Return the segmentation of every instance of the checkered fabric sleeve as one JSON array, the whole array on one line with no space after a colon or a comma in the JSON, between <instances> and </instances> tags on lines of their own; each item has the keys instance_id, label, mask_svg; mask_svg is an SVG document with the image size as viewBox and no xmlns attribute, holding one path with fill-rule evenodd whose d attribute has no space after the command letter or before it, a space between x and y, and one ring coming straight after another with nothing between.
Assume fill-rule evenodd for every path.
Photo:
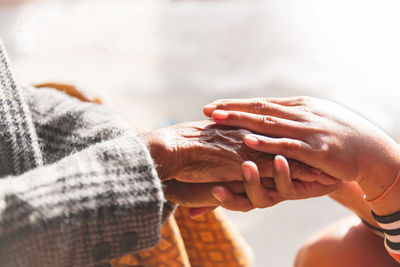
<instances>
[{"instance_id":1,"label":"checkered fabric sleeve","mask_svg":"<svg viewBox=\"0 0 400 267\"><path fill-rule=\"evenodd\" d=\"M385 237L385 247L388 252L396 261L400 263L400 211L389 215L383 216L376 215L373 211L372 214L384 233Z\"/></svg>"},{"instance_id":2,"label":"checkered fabric sleeve","mask_svg":"<svg viewBox=\"0 0 400 267\"><path fill-rule=\"evenodd\" d=\"M162 219L169 215L164 210L171 211L163 197L161 185L148 151L137 137L137 133L127 121L102 106L89 103L83 103L54 90L26 88L21 89L11 72L4 48L0 45L0 261L3 266L109 266L108 261L112 258L153 246L159 242Z\"/></svg>"}]
</instances>

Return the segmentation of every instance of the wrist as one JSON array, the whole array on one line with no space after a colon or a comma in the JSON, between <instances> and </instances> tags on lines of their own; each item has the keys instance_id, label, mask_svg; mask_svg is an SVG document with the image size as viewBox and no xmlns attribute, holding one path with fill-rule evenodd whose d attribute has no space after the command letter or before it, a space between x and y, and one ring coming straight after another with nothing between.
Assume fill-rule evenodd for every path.
<instances>
[{"instance_id":1,"label":"wrist","mask_svg":"<svg viewBox=\"0 0 400 267\"><path fill-rule=\"evenodd\" d=\"M168 163L167 161L170 157L167 150L162 138L154 131L150 131L146 132L142 132L138 134L139 139L144 143L148 150L152 158L157 172L161 181L171 179L171 175L172 175L171 171L168 167Z\"/></svg>"},{"instance_id":2,"label":"wrist","mask_svg":"<svg viewBox=\"0 0 400 267\"><path fill-rule=\"evenodd\" d=\"M384 157L385 162L380 164L376 163L365 177L359 181L359 185L365 194L365 198L373 210L378 214L386 214L394 212L399 210L392 204L394 202L399 203L400 197L400 184L397 179L400 171L400 155L399 146L396 144L388 155L390 157Z\"/></svg>"},{"instance_id":3,"label":"wrist","mask_svg":"<svg viewBox=\"0 0 400 267\"><path fill-rule=\"evenodd\" d=\"M368 199L374 199L383 193L393 182L396 177L398 172L400 168L400 148L396 143L391 149L386 151L385 155L379 155L379 157L375 157L380 160L364 164L369 166L365 169L364 174L357 181L360 187Z\"/></svg>"}]
</instances>

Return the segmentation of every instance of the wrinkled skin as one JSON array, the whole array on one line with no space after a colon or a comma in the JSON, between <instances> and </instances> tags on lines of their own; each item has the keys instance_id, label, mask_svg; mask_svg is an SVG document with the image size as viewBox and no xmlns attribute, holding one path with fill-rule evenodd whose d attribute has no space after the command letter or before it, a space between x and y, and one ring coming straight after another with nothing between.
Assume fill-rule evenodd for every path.
<instances>
[{"instance_id":1,"label":"wrinkled skin","mask_svg":"<svg viewBox=\"0 0 400 267\"><path fill-rule=\"evenodd\" d=\"M243 144L242 138L250 132L243 130L235 130L231 128L218 126L209 121L184 123L161 129L139 134L139 136L149 149L152 156L157 165L158 176L164 181L164 193L166 198L181 205L192 207L191 214L197 216L210 211L221 205L227 209L239 211L247 211L257 207L267 207L275 205L285 199L281 195L288 195L287 192L293 192L293 188L301 188L289 197L289 199L305 198L322 195L332 191L340 185L319 171L291 161L292 175L299 178L300 180L285 184L279 183L276 189L274 178L281 178L282 174L273 169L273 157L247 149ZM262 166L264 176L273 178L265 178L260 180L257 167L251 163L251 180L227 182L223 183L218 181L241 179L240 163L247 157L258 160ZM80 100L101 103L98 99L89 99L72 85L58 84L43 84L36 87L52 87ZM232 167L231 172L226 172L227 167ZM246 161L242 166L249 165ZM301 179L308 182L300 183ZM190 182L189 184L178 180Z\"/></svg>"},{"instance_id":2,"label":"wrinkled skin","mask_svg":"<svg viewBox=\"0 0 400 267\"><path fill-rule=\"evenodd\" d=\"M243 141L244 137L252 132L247 130L239 129L217 125L210 121L200 121L180 124L139 134L139 135L147 146L156 164L158 173L162 180L169 180L174 179L179 181L192 183L242 181L243 177L240 164L247 160L255 162L259 167L260 177L273 177L273 156L252 149L246 146ZM330 177L322 176L320 171L294 161L289 162L293 178L300 178L305 181L314 181L318 179L323 184L325 177L328 183L332 181Z\"/></svg>"},{"instance_id":3,"label":"wrinkled skin","mask_svg":"<svg viewBox=\"0 0 400 267\"><path fill-rule=\"evenodd\" d=\"M298 199L319 196L333 191L339 186L338 181L320 171L294 161L289 161L287 168L287 173L290 165L291 176L294 182L276 188L274 178L274 156L253 150L244 144L243 139L251 131L216 125L210 121L183 123L161 129L139 134L140 137L147 146L156 164L158 173L165 186L164 193L166 198L183 206L199 208L203 213L211 210L220 205L230 210L247 211L257 207L270 207L286 199ZM249 160L255 162L258 166L253 172L252 181L243 182L242 163ZM247 198L248 194L257 200L255 205Z\"/></svg>"}]
</instances>

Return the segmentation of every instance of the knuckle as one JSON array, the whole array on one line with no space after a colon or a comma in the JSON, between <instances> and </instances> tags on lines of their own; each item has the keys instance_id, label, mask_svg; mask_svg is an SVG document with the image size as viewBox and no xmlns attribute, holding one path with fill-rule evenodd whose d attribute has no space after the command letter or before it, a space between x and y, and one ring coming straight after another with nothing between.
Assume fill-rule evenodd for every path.
<instances>
[{"instance_id":1,"label":"knuckle","mask_svg":"<svg viewBox=\"0 0 400 267\"><path fill-rule=\"evenodd\" d=\"M301 174L304 168L304 165L301 164L296 161L290 160L288 160L288 164L289 166L290 172L293 177L298 177L295 175L297 175Z\"/></svg>"},{"instance_id":2,"label":"knuckle","mask_svg":"<svg viewBox=\"0 0 400 267\"><path fill-rule=\"evenodd\" d=\"M304 106L311 103L313 99L312 97L308 96L301 96L299 97L298 97L297 101L296 101L298 105L302 105Z\"/></svg>"},{"instance_id":3,"label":"knuckle","mask_svg":"<svg viewBox=\"0 0 400 267\"><path fill-rule=\"evenodd\" d=\"M301 144L297 141L288 140L284 140L280 142L281 146L281 150L283 153L284 154L291 153L297 150L301 147Z\"/></svg>"},{"instance_id":4,"label":"knuckle","mask_svg":"<svg viewBox=\"0 0 400 267\"><path fill-rule=\"evenodd\" d=\"M277 119L269 116L260 116L258 120L258 123L261 127L265 128L266 127L274 126L274 125L278 124L278 123Z\"/></svg>"},{"instance_id":5,"label":"knuckle","mask_svg":"<svg viewBox=\"0 0 400 267\"><path fill-rule=\"evenodd\" d=\"M252 104L253 108L256 114L257 113L262 114L265 109L267 109L268 105L267 104L264 100L260 99L255 100Z\"/></svg>"},{"instance_id":6,"label":"knuckle","mask_svg":"<svg viewBox=\"0 0 400 267\"><path fill-rule=\"evenodd\" d=\"M323 144L318 144L314 146L314 151L316 151L319 155L323 156L324 155L330 154L328 153L330 149L330 148L329 144L325 143L321 143Z\"/></svg>"},{"instance_id":7,"label":"knuckle","mask_svg":"<svg viewBox=\"0 0 400 267\"><path fill-rule=\"evenodd\" d=\"M245 118L241 112L239 112L231 111L233 112L229 112L228 119L234 120L237 121L243 121Z\"/></svg>"},{"instance_id":8,"label":"knuckle","mask_svg":"<svg viewBox=\"0 0 400 267\"><path fill-rule=\"evenodd\" d=\"M321 158L326 160L326 157L329 155L332 148L332 145L330 140L319 140L321 141L311 143L312 151Z\"/></svg>"},{"instance_id":9,"label":"knuckle","mask_svg":"<svg viewBox=\"0 0 400 267\"><path fill-rule=\"evenodd\" d=\"M289 164L290 172L293 177L296 175L298 175L295 177L299 177L298 176L306 173L309 171L310 167L300 162L296 161L293 160L288 162Z\"/></svg>"}]
</instances>

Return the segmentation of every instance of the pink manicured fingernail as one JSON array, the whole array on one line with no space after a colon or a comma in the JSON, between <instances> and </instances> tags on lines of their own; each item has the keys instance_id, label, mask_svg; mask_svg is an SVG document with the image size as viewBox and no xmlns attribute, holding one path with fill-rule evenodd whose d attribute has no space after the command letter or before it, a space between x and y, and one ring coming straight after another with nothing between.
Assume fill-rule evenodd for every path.
<instances>
[{"instance_id":1,"label":"pink manicured fingernail","mask_svg":"<svg viewBox=\"0 0 400 267\"><path fill-rule=\"evenodd\" d=\"M252 135L247 135L246 134L245 139L246 144L253 146L256 146L258 144L259 140L256 136Z\"/></svg>"},{"instance_id":2,"label":"pink manicured fingernail","mask_svg":"<svg viewBox=\"0 0 400 267\"><path fill-rule=\"evenodd\" d=\"M212 114L212 118L216 120L223 120L227 119L228 115L228 112L221 110L215 110Z\"/></svg>"}]
</instances>

